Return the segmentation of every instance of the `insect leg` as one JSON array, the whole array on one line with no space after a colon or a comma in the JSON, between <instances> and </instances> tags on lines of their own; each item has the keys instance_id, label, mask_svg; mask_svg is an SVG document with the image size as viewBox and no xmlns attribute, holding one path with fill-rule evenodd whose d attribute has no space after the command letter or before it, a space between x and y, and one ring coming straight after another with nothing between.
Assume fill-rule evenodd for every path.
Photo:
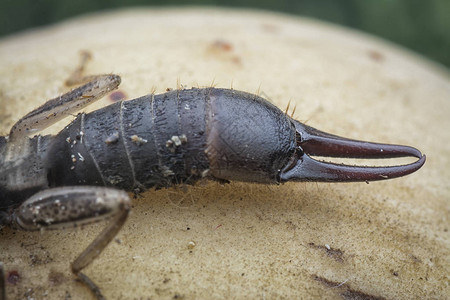
<instances>
[{"instance_id":1,"label":"insect leg","mask_svg":"<svg viewBox=\"0 0 450 300\"><path fill-rule=\"evenodd\" d=\"M12 126L8 139L13 140L21 138L45 129L58 121L80 110L101 98L106 94L119 86L121 79L118 75L111 74L107 75L101 75L85 77L91 81L67 93L46 102L41 106L32 111L23 117Z\"/></svg>"},{"instance_id":2,"label":"insect leg","mask_svg":"<svg viewBox=\"0 0 450 300\"><path fill-rule=\"evenodd\" d=\"M98 299L103 299L100 290L81 270L93 261L110 242L119 231L127 219L130 209L130 199L127 193L116 189L101 187L75 186L71 187L54 188L42 191L34 195L24 202L14 213L12 219L12 226L25 230L56 229L67 227L78 226L111 218L110 222L107 226L83 252L78 256L72 264L72 271L84 284L88 286Z\"/></svg>"},{"instance_id":3,"label":"insect leg","mask_svg":"<svg viewBox=\"0 0 450 300\"><path fill-rule=\"evenodd\" d=\"M0 262L0 300L6 300L6 291L5 287L6 285L6 281L3 264L4 263Z\"/></svg>"}]
</instances>

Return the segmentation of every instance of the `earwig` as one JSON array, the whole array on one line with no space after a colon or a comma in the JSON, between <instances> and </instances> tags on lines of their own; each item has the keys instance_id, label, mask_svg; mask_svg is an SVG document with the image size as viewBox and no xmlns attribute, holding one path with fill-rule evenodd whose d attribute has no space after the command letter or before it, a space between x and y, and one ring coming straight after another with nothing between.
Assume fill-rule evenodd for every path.
<instances>
[{"instance_id":1,"label":"earwig","mask_svg":"<svg viewBox=\"0 0 450 300\"><path fill-rule=\"evenodd\" d=\"M128 101L120 101L90 113L81 113L67 126L56 135L33 135L70 114L78 111L120 85L120 77L115 75L102 75L58 98L50 100L21 119L13 126L8 136L0 136L0 224L26 230L50 229L87 223L112 218L108 226L72 264L72 271L101 299L100 290L81 270L95 259L118 232L126 220L130 209L130 198L124 191L142 191L149 188L166 188L180 183L191 184L204 178L223 182L239 181L269 184L278 184L290 181L363 182L389 179L406 175L416 171L425 163L425 155L415 148L407 146L372 143L343 138L320 131L297 121L261 97L240 91L217 88L195 88L171 91L158 95L152 94ZM312 157L379 158L416 157L416 161L406 165L374 167L342 165L319 160Z\"/></svg>"}]
</instances>

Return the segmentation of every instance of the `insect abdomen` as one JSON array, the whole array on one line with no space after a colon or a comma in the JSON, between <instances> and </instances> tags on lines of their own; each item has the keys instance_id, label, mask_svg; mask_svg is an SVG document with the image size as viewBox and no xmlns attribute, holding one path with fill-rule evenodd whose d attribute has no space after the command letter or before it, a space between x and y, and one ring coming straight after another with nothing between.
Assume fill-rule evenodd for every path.
<instances>
[{"instance_id":1,"label":"insect abdomen","mask_svg":"<svg viewBox=\"0 0 450 300\"><path fill-rule=\"evenodd\" d=\"M182 93L176 91L155 96L149 95L130 101L119 102L88 114L82 114L55 137L54 148L49 157L56 156L58 162L49 162L56 167L52 167L54 185L99 184L111 185L130 190L136 187L166 187L174 184L194 181L203 176L208 168L208 162L204 151L206 142L205 127L205 102L203 89L193 89Z\"/></svg>"},{"instance_id":2,"label":"insect abdomen","mask_svg":"<svg viewBox=\"0 0 450 300\"><path fill-rule=\"evenodd\" d=\"M54 151L48 157L57 157L57 162L51 162L54 185L99 184L115 186L128 190L138 187L165 187L181 183L192 183L201 178L207 176L220 180L236 180L254 182L277 183L280 169L286 165L295 148L295 130L288 117L277 108L260 97L246 93L232 90L208 88L174 91L159 95L149 95L134 100L119 102L88 114L82 114L56 137Z\"/></svg>"}]
</instances>

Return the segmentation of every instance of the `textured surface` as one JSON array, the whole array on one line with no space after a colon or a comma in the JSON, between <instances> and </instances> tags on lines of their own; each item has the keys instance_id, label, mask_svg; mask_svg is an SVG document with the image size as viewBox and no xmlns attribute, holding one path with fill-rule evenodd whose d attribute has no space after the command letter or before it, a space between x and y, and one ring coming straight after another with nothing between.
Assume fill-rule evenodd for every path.
<instances>
[{"instance_id":1,"label":"textured surface","mask_svg":"<svg viewBox=\"0 0 450 300\"><path fill-rule=\"evenodd\" d=\"M4 135L14 122L41 103L66 91L63 83L78 64L80 50L89 50L94 56L86 71L90 74L114 72L122 76L121 92L129 99L181 85L228 87L261 94L283 109L291 102L297 118L319 129L352 138L412 145L427 154L428 160L423 169L409 177L368 184L326 184L306 183L271 186L234 183L223 186L215 183L169 190L149 191L133 202L133 213L118 237L86 271L110 299L155 298L252 298L333 297L349 299L365 296L396 298L424 298L443 299L449 294L448 277L450 249L449 229L450 129L450 75L415 56L367 36L308 20L264 13L194 9L190 10L134 10L87 16L49 27L0 40L0 129ZM99 232L103 223L75 230L24 233L5 228L0 231L0 261L4 261L11 283L6 286L10 299L31 297L54 299L88 297L89 292L72 277L69 264ZM105 97L98 105L110 104L112 97Z\"/></svg>"}]
</instances>

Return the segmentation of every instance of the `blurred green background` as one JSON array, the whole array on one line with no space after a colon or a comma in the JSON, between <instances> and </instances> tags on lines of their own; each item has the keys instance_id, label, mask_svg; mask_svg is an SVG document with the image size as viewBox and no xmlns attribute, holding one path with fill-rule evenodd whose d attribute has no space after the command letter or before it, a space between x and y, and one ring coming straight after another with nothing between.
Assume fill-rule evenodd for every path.
<instances>
[{"instance_id":1,"label":"blurred green background","mask_svg":"<svg viewBox=\"0 0 450 300\"><path fill-rule=\"evenodd\" d=\"M29 28L54 23L67 18L93 11L133 6L180 6L197 5L263 9L310 17L339 24L370 33L394 42L408 48L450 68L450 0L278 0L193 0L189 1L175 0L153 0L149 1L139 0L122 1L116 0L0 0L0 37Z\"/></svg>"}]
</instances>

